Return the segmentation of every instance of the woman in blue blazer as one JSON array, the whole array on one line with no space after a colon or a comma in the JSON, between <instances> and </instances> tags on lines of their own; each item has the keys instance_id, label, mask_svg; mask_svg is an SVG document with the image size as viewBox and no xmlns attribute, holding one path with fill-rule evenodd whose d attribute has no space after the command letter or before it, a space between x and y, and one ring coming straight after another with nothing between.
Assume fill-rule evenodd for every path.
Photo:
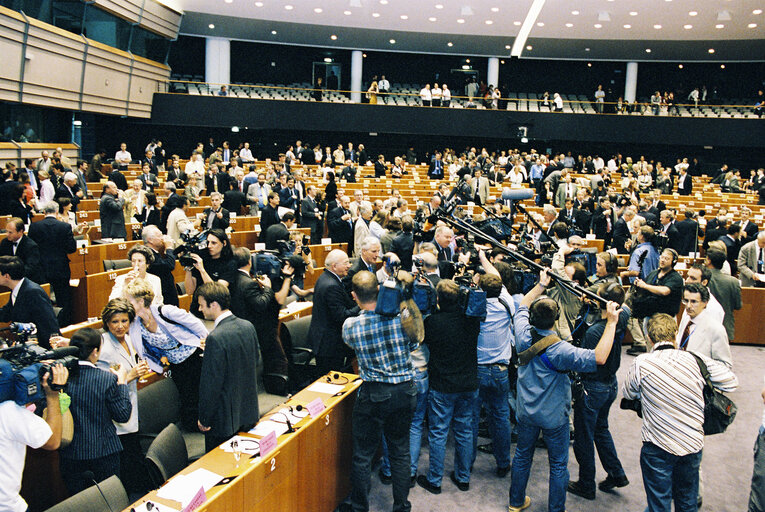
<instances>
[{"instance_id":1,"label":"woman in blue blazer","mask_svg":"<svg viewBox=\"0 0 765 512\"><path fill-rule=\"evenodd\" d=\"M79 348L79 370L75 376L71 374L65 390L71 398L71 410L74 423L74 434L71 444L60 451L61 473L69 492L73 495L93 484L93 479L100 482L113 475L120 476L120 454L122 448L113 422L128 422L132 409L126 380L127 368L103 370L96 366L101 350L101 335L96 329L84 328L75 332L70 341L70 346Z\"/></svg>"}]
</instances>

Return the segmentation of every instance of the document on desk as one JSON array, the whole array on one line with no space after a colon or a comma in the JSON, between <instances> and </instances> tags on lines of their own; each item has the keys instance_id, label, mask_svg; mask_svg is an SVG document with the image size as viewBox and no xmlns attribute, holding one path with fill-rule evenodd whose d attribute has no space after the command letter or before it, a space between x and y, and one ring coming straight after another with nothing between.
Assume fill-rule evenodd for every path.
<instances>
[{"instance_id":1,"label":"document on desk","mask_svg":"<svg viewBox=\"0 0 765 512\"><path fill-rule=\"evenodd\" d=\"M220 448L229 453L235 452L231 444L236 441L239 449L242 454L251 455L259 454L259 445L257 440L250 437L239 436L237 435L220 445Z\"/></svg>"},{"instance_id":2,"label":"document on desk","mask_svg":"<svg viewBox=\"0 0 765 512\"><path fill-rule=\"evenodd\" d=\"M320 382L316 382L308 387L307 390L318 393L334 395L344 390L344 385L340 385Z\"/></svg>"},{"instance_id":3,"label":"document on desk","mask_svg":"<svg viewBox=\"0 0 765 512\"><path fill-rule=\"evenodd\" d=\"M136 512L149 512L147 507L147 503L151 503L152 507L151 512L178 512L177 510L171 507L155 502L148 501L141 504L131 508Z\"/></svg>"},{"instance_id":4,"label":"document on desk","mask_svg":"<svg viewBox=\"0 0 765 512\"><path fill-rule=\"evenodd\" d=\"M297 311L301 310L306 309L310 306L312 306L312 302L299 302L295 301L297 302L292 302L284 307L281 311L287 314L291 314Z\"/></svg>"},{"instance_id":5,"label":"document on desk","mask_svg":"<svg viewBox=\"0 0 765 512\"><path fill-rule=\"evenodd\" d=\"M201 468L187 474L174 477L157 492L157 496L162 498L180 502L184 508L185 508L198 492L201 486L208 491L224 477L205 469Z\"/></svg>"},{"instance_id":6,"label":"document on desk","mask_svg":"<svg viewBox=\"0 0 765 512\"><path fill-rule=\"evenodd\" d=\"M249 433L262 437L272 432L274 432L277 437L288 431L288 428L285 421L283 424L278 422L269 420L265 420L257 424Z\"/></svg>"}]
</instances>

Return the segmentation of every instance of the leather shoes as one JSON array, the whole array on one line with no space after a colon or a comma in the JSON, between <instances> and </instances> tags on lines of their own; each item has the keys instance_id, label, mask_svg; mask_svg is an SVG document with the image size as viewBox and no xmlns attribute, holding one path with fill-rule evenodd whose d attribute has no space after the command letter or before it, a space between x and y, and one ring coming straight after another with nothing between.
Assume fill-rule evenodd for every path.
<instances>
[{"instance_id":1,"label":"leather shoes","mask_svg":"<svg viewBox=\"0 0 765 512\"><path fill-rule=\"evenodd\" d=\"M517 507L512 506L508 506L508 512L519 512L529 507L531 503L531 501L530 497L526 496L524 502L521 506Z\"/></svg>"},{"instance_id":2,"label":"leather shoes","mask_svg":"<svg viewBox=\"0 0 765 512\"><path fill-rule=\"evenodd\" d=\"M416 475L412 475L410 479L410 488L414 488L416 484Z\"/></svg>"},{"instance_id":3,"label":"leather shoes","mask_svg":"<svg viewBox=\"0 0 765 512\"><path fill-rule=\"evenodd\" d=\"M378 471L379 478L382 484L387 485L391 485L392 479L393 478L389 475L385 475L381 470Z\"/></svg>"},{"instance_id":4,"label":"leather shoes","mask_svg":"<svg viewBox=\"0 0 765 512\"><path fill-rule=\"evenodd\" d=\"M617 478L611 477L610 474L607 478L599 483L598 488L602 491L607 492L619 487L619 488L627 486L630 483L626 476L622 476Z\"/></svg>"},{"instance_id":5,"label":"leather shoes","mask_svg":"<svg viewBox=\"0 0 765 512\"><path fill-rule=\"evenodd\" d=\"M427 479L427 475L417 475L417 484L419 485L429 492L433 494L441 494L441 486L436 486L430 483Z\"/></svg>"},{"instance_id":6,"label":"leather shoes","mask_svg":"<svg viewBox=\"0 0 765 512\"><path fill-rule=\"evenodd\" d=\"M469 482L461 482L457 480L456 475L454 471L453 470L450 474L450 478L454 484L458 487L459 490L464 492L469 490L469 486L470 488Z\"/></svg>"},{"instance_id":7,"label":"leather shoes","mask_svg":"<svg viewBox=\"0 0 765 512\"><path fill-rule=\"evenodd\" d=\"M633 346L625 352L629 355L635 356L647 352L647 349L645 345L634 345L633 343Z\"/></svg>"},{"instance_id":8,"label":"leather shoes","mask_svg":"<svg viewBox=\"0 0 765 512\"><path fill-rule=\"evenodd\" d=\"M508 466L503 468L497 467L496 470L496 476L500 478L504 478L509 472L511 468L509 467L511 466Z\"/></svg>"},{"instance_id":9,"label":"leather shoes","mask_svg":"<svg viewBox=\"0 0 765 512\"><path fill-rule=\"evenodd\" d=\"M569 481L567 488L568 492L589 500L595 500L595 489L587 489L577 481Z\"/></svg>"}]
</instances>

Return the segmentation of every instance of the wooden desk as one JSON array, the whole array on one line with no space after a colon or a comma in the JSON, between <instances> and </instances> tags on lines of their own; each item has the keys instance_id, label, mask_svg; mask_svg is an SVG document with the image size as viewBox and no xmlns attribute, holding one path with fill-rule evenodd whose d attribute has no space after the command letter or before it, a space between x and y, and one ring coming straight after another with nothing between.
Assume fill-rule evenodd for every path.
<instances>
[{"instance_id":1,"label":"wooden desk","mask_svg":"<svg viewBox=\"0 0 765 512\"><path fill-rule=\"evenodd\" d=\"M232 454L217 448L180 472L184 474L203 468L225 477L236 477L229 484L212 487L207 493L207 501L197 510L211 512L269 511L320 512L332 512L351 490L348 475L352 455L351 430L351 419L356 390L361 383L354 374L341 374L341 381L348 380L343 389L343 395L339 397L310 391L306 388L286 402L289 406L304 405L320 397L327 408L315 418L306 417L295 425L297 432L279 435L277 447L264 458L251 459L244 454L237 465ZM131 506L137 506L146 501L156 502L180 510L180 503L157 497L157 491L153 491ZM249 433L239 435L257 438ZM261 421L269 419L267 413Z\"/></svg>"},{"instance_id":2,"label":"wooden desk","mask_svg":"<svg viewBox=\"0 0 765 512\"><path fill-rule=\"evenodd\" d=\"M91 245L84 247L80 247L73 253L69 255L70 260L71 278L76 279L84 278L85 276L104 272L103 260L123 259L127 259L127 254L130 248L140 243L137 241L125 241Z\"/></svg>"},{"instance_id":3,"label":"wooden desk","mask_svg":"<svg viewBox=\"0 0 765 512\"><path fill-rule=\"evenodd\" d=\"M735 324L735 337L732 343L743 343L750 344L765 345L765 340L762 335L762 320L765 316L765 288L742 287L742 308L734 312Z\"/></svg>"},{"instance_id":4,"label":"wooden desk","mask_svg":"<svg viewBox=\"0 0 765 512\"><path fill-rule=\"evenodd\" d=\"M128 273L131 269L126 268L114 271L106 272L100 272L87 275L80 279L78 285L73 291L73 322L84 322L89 318L100 317L101 311L107 302L117 276Z\"/></svg>"}]
</instances>

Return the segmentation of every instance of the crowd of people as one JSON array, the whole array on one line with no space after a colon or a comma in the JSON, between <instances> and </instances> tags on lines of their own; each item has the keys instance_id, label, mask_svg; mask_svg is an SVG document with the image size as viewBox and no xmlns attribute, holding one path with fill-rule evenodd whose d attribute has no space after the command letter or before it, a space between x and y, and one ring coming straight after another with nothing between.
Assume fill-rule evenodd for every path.
<instances>
[{"instance_id":1,"label":"crowd of people","mask_svg":"<svg viewBox=\"0 0 765 512\"><path fill-rule=\"evenodd\" d=\"M703 377L690 353L701 355L715 387L728 392L737 386L729 344L734 336L734 310L741 308L741 286L763 286L765 235L745 207L735 223L724 208L708 220L704 211L674 212L660 200L665 193L691 194L699 162L681 158L671 166L645 158L556 155L504 151L439 149L426 158L428 178L457 180L456 195L444 181L432 196L411 207L395 187L387 200L371 199L360 189L346 196L340 181L352 183L365 175L359 166L374 162L362 144L310 149L299 140L274 159L259 165L246 142L236 149L211 141L197 145L185 167L156 140L145 149L139 178L129 184L122 171L135 161L123 143L107 173L105 151L68 169L60 154L27 162L23 170L7 167L0 189L0 214L24 207L27 216L13 214L0 247L0 284L14 291L11 300L0 311L0 320L36 323L40 346L77 346L82 371L66 384L76 427L71 444L61 451L61 468L71 493L116 474L132 492L146 489L138 431L137 380L148 372L169 370L180 392L183 428L204 431L208 451L258 419L256 366L261 359L265 373L287 374L289 360L277 335L279 309L290 300L313 300L309 337L314 347L317 374L349 369L355 358L362 381L354 411L351 510L367 510L372 460L384 437L380 479L393 484L394 510L408 510L408 489L415 484L434 494L441 492L448 431L454 432L455 454L450 480L461 491L469 491L471 470L479 450L493 453L499 479L511 474L509 511L530 506L525 492L540 431L550 459L549 510L564 510L567 491L586 498L630 484L608 430L608 413L618 394L643 403L641 467L649 510L669 510L670 502L691 511L700 499L698 471L703 443ZM118 278L101 315L104 333L82 328L67 341L58 335L71 318L68 256L75 249L74 236L88 228L61 214L88 197L87 182L105 180L99 206L103 238L124 238L128 220L140 222L142 243L128 252L132 270ZM550 267L526 287L504 250L467 243L466 232L443 222L445 204L483 204L499 218L515 214L510 199L490 200L490 186L516 187L529 185L543 214L523 228L517 243L552 256ZM259 215L262 241L285 259L275 276L256 275L250 250L232 246L228 236L231 213ZM14 442L13 482L20 482L22 445L57 449L60 418L49 414L46 427L28 414L16 411L0 418L19 418L30 434ZM206 229L208 246L185 267L185 292L194 296L189 312L180 308L173 274L182 233ZM408 314L384 316L377 309L379 288L393 280L428 289L429 302L407 305ZM323 239L326 230L333 243L347 243L348 250L329 251L314 287L305 290L303 277L314 268L310 252L302 248ZM402 177L418 159L412 147L389 165L378 155L369 176ZM462 296L469 281L486 293L485 315L468 314ZM589 270L577 256L588 233L605 242ZM615 380L627 331L634 341L627 354L635 355L624 384ZM697 255L701 235L706 259L682 276L675 269L680 255ZM187 217L189 204L207 194L211 204L197 219ZM759 168L739 190L763 191L765 170ZM428 472L418 475L419 446L427 436L430 454ZM567 467L570 436L579 468L578 479L570 482ZM588 301L566 289L572 282L600 299ZM594 447L608 476L596 485ZM478 445L484 411L492 443ZM39 285L50 281L60 313ZM18 485L2 489L18 507ZM718 173L729 186L736 172L723 167ZM307 239L290 233L296 225L310 230ZM58 407L57 394L46 387L48 404ZM54 382L66 381L65 369L54 368ZM762 489L753 484L752 501L762 503ZM627 271L618 272L620 254L629 260ZM29 222L36 208L45 214L44 220ZM573 388L568 371L579 375ZM666 377L681 372L683 382ZM470 272L478 264L486 273Z\"/></svg>"}]
</instances>

